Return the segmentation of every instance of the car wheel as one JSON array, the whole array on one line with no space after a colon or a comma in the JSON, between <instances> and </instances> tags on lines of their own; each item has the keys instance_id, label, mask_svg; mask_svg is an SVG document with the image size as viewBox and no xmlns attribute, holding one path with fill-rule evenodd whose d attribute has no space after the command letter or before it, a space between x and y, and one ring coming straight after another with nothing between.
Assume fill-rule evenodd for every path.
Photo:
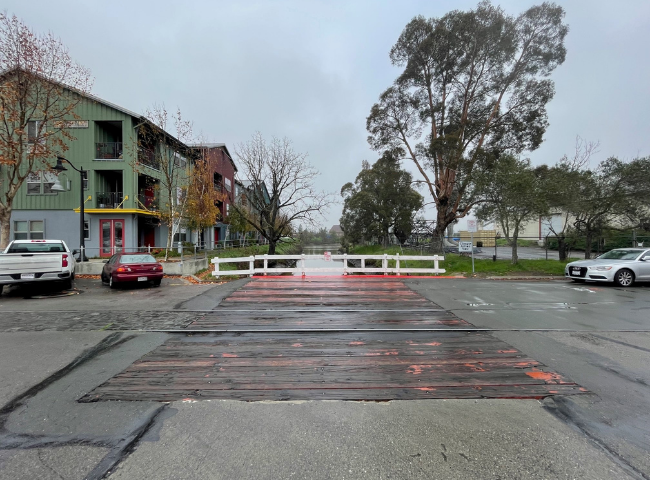
<instances>
[{"instance_id":1,"label":"car wheel","mask_svg":"<svg viewBox=\"0 0 650 480\"><path fill-rule=\"evenodd\" d=\"M115 289L116 288L116 284L114 283L112 275L110 276L109 277L109 286L111 289Z\"/></svg>"},{"instance_id":2,"label":"car wheel","mask_svg":"<svg viewBox=\"0 0 650 480\"><path fill-rule=\"evenodd\" d=\"M105 277L103 273L102 272L101 277L100 275L102 285L107 285L108 283L108 282Z\"/></svg>"},{"instance_id":3,"label":"car wheel","mask_svg":"<svg viewBox=\"0 0 650 480\"><path fill-rule=\"evenodd\" d=\"M616 274L614 278L615 284L622 287L627 287L631 286L634 282L634 274L631 270L627 269L620 269Z\"/></svg>"},{"instance_id":4,"label":"car wheel","mask_svg":"<svg viewBox=\"0 0 650 480\"><path fill-rule=\"evenodd\" d=\"M68 279L63 282L63 290L71 290L72 288L72 279Z\"/></svg>"},{"instance_id":5,"label":"car wheel","mask_svg":"<svg viewBox=\"0 0 650 480\"><path fill-rule=\"evenodd\" d=\"M155 281L154 279L152 283L154 287L159 287L161 284L161 279L156 279Z\"/></svg>"}]
</instances>

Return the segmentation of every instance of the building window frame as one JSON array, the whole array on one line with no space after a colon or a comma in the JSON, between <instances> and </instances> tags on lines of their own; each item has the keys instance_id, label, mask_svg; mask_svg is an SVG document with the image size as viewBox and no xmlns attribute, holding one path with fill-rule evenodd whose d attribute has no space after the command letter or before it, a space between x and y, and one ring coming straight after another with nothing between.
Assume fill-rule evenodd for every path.
<instances>
[{"instance_id":1,"label":"building window frame","mask_svg":"<svg viewBox=\"0 0 650 480\"><path fill-rule=\"evenodd\" d=\"M89 219L88 220L84 220L84 240L90 240L91 238L90 229L90 225L91 223Z\"/></svg>"},{"instance_id":2,"label":"building window frame","mask_svg":"<svg viewBox=\"0 0 650 480\"><path fill-rule=\"evenodd\" d=\"M27 195L31 196L34 195L56 195L59 193L51 190L51 189L55 182L57 176L55 173L48 171L39 171L35 172L32 172L26 177ZM35 185L38 185L38 191L35 191Z\"/></svg>"},{"instance_id":3,"label":"building window frame","mask_svg":"<svg viewBox=\"0 0 650 480\"><path fill-rule=\"evenodd\" d=\"M45 219L41 220L14 220L14 229L13 240L40 240L45 239Z\"/></svg>"}]
</instances>

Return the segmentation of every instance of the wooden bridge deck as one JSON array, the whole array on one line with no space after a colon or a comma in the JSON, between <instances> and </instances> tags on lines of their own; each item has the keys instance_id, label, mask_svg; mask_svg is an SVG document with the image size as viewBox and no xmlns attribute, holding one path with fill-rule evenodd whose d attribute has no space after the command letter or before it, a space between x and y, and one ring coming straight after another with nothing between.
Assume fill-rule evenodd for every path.
<instances>
[{"instance_id":1,"label":"wooden bridge deck","mask_svg":"<svg viewBox=\"0 0 650 480\"><path fill-rule=\"evenodd\" d=\"M185 399L289 400L296 399L384 400L438 398L542 398L549 395L582 393L586 390L488 333L472 331L473 326L410 290L398 279L313 278L255 279L223 301L215 311L196 320L187 328L206 332L189 335L177 335L86 396L81 401L114 400L140 400L171 401ZM230 329L250 330L250 333L232 333Z\"/></svg>"}]
</instances>

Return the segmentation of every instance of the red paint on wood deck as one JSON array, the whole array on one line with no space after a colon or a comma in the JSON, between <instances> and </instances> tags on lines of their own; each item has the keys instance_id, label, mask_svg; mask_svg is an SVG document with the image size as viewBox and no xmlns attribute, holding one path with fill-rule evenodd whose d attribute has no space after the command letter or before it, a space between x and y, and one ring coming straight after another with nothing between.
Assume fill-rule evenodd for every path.
<instances>
[{"instance_id":1,"label":"red paint on wood deck","mask_svg":"<svg viewBox=\"0 0 650 480\"><path fill-rule=\"evenodd\" d=\"M223 301L216 310L198 319L189 326L194 330L206 329L213 333L175 336L84 397L82 401L114 400L193 401L197 399L234 399L247 401L304 399L375 400L451 398L505 398L538 399L546 396L586 393L585 389L495 337L483 332L471 332L472 325L415 293L395 277L312 277L307 280L284 277L278 278L263 277L255 279ZM224 331L237 328L253 330L255 333L228 333ZM350 332L353 328L382 329L378 331ZM303 333L281 333L276 330L299 329ZM428 331L408 331L419 327L432 329Z\"/></svg>"}]
</instances>

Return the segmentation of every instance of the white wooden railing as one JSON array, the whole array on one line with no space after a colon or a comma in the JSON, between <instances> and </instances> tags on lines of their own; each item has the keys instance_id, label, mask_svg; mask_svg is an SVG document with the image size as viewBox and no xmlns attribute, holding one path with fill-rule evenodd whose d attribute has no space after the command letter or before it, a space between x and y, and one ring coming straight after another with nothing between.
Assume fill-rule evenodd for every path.
<instances>
[{"instance_id":1,"label":"white wooden railing","mask_svg":"<svg viewBox=\"0 0 650 480\"><path fill-rule=\"evenodd\" d=\"M444 256L431 256L383 255L350 255L346 254L338 255L266 255L266 254L246 257L226 258L213 257L212 262L215 266L213 275L217 277L223 275L253 275L258 274L271 275L281 273L291 273L304 275L308 273L338 273L344 275L355 273L378 273L386 275L392 273L399 275L406 273L425 274L435 274L446 273L445 269L439 268L439 262L444 260ZM340 265L329 267L306 267L306 260L320 260L343 261ZM406 268L399 264L404 261L434 261L434 268ZM245 270L220 270L220 265L226 263L242 263L249 262L249 268ZM297 260L295 268L279 267L268 267L269 260L273 261L286 260ZM366 267L366 260L381 260L381 267ZM348 267L348 260L361 260L361 268ZM255 261L263 260L263 267L255 268ZM395 260L395 267L388 267L389 260Z\"/></svg>"}]
</instances>

